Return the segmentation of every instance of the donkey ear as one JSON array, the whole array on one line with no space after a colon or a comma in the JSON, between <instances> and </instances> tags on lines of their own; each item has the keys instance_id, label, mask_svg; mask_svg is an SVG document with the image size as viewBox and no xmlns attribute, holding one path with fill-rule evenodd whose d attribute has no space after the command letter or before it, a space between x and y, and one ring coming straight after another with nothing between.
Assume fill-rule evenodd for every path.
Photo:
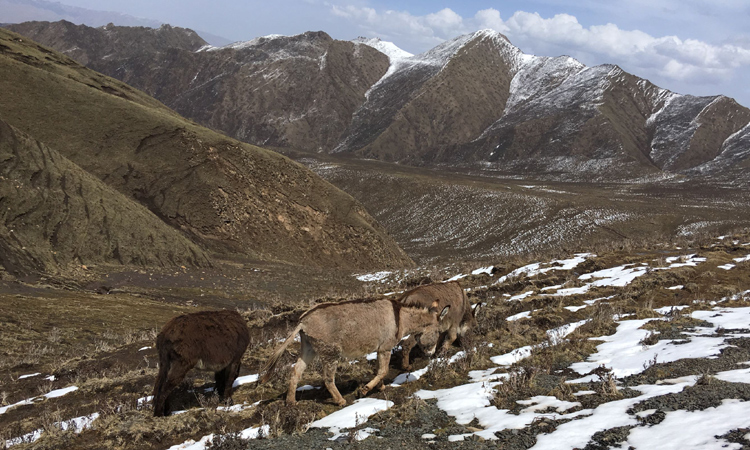
<instances>
[{"instance_id":1,"label":"donkey ear","mask_svg":"<svg viewBox=\"0 0 750 450\"><path fill-rule=\"evenodd\" d=\"M474 318L476 318L479 310L481 309L482 305L481 301L480 303L477 303L473 308L472 314Z\"/></svg>"},{"instance_id":2,"label":"donkey ear","mask_svg":"<svg viewBox=\"0 0 750 450\"><path fill-rule=\"evenodd\" d=\"M441 320L446 316L450 309L450 306L445 306L447 307L444 307L440 314L439 319L440 320Z\"/></svg>"}]
</instances>

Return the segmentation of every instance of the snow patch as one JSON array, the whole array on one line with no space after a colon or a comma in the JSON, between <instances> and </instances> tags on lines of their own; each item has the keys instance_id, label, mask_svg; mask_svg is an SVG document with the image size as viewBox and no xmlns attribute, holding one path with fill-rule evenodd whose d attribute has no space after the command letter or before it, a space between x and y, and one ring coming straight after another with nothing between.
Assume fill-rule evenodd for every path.
<instances>
[{"instance_id":1,"label":"snow patch","mask_svg":"<svg viewBox=\"0 0 750 450\"><path fill-rule=\"evenodd\" d=\"M365 398L356 400L353 404L335 412L323 418L312 423L310 426L314 428L330 428L335 427L339 429L352 428L362 424L372 415L378 412L386 410L393 406L394 402L373 398Z\"/></svg>"}]
</instances>

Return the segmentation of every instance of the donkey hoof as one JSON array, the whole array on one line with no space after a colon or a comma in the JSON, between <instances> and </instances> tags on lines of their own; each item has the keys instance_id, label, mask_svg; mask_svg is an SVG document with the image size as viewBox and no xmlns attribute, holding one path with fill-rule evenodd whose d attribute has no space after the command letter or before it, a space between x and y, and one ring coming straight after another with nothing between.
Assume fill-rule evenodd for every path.
<instances>
[{"instance_id":1,"label":"donkey hoof","mask_svg":"<svg viewBox=\"0 0 750 450\"><path fill-rule=\"evenodd\" d=\"M357 392L357 398L361 398L366 396L369 392L369 391L370 390L365 387L361 387Z\"/></svg>"}]
</instances>

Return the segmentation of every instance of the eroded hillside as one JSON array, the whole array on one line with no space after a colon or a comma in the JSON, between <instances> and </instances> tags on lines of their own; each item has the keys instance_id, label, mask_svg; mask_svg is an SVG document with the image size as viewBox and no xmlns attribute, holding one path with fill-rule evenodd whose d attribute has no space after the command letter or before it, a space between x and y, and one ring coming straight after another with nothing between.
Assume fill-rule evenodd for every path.
<instances>
[{"instance_id":1,"label":"eroded hillside","mask_svg":"<svg viewBox=\"0 0 750 450\"><path fill-rule=\"evenodd\" d=\"M378 267L411 265L411 261L359 203L297 163L276 153L241 143L187 121L152 98L120 82L87 69L70 59L6 30L0 30L0 87L4 93L0 100L4 120L54 150L126 197L136 201L214 256L342 267Z\"/></svg>"}]
</instances>

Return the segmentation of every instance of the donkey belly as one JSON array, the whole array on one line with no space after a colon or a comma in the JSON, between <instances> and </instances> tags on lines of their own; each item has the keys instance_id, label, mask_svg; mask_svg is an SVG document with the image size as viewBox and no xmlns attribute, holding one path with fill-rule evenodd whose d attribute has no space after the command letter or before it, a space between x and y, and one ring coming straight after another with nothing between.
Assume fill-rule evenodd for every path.
<instances>
[{"instance_id":1,"label":"donkey belly","mask_svg":"<svg viewBox=\"0 0 750 450\"><path fill-rule=\"evenodd\" d=\"M224 369L228 364L226 364L219 362L206 361L202 359L198 359L197 364L196 362L195 368L203 371L218 372Z\"/></svg>"}]
</instances>

